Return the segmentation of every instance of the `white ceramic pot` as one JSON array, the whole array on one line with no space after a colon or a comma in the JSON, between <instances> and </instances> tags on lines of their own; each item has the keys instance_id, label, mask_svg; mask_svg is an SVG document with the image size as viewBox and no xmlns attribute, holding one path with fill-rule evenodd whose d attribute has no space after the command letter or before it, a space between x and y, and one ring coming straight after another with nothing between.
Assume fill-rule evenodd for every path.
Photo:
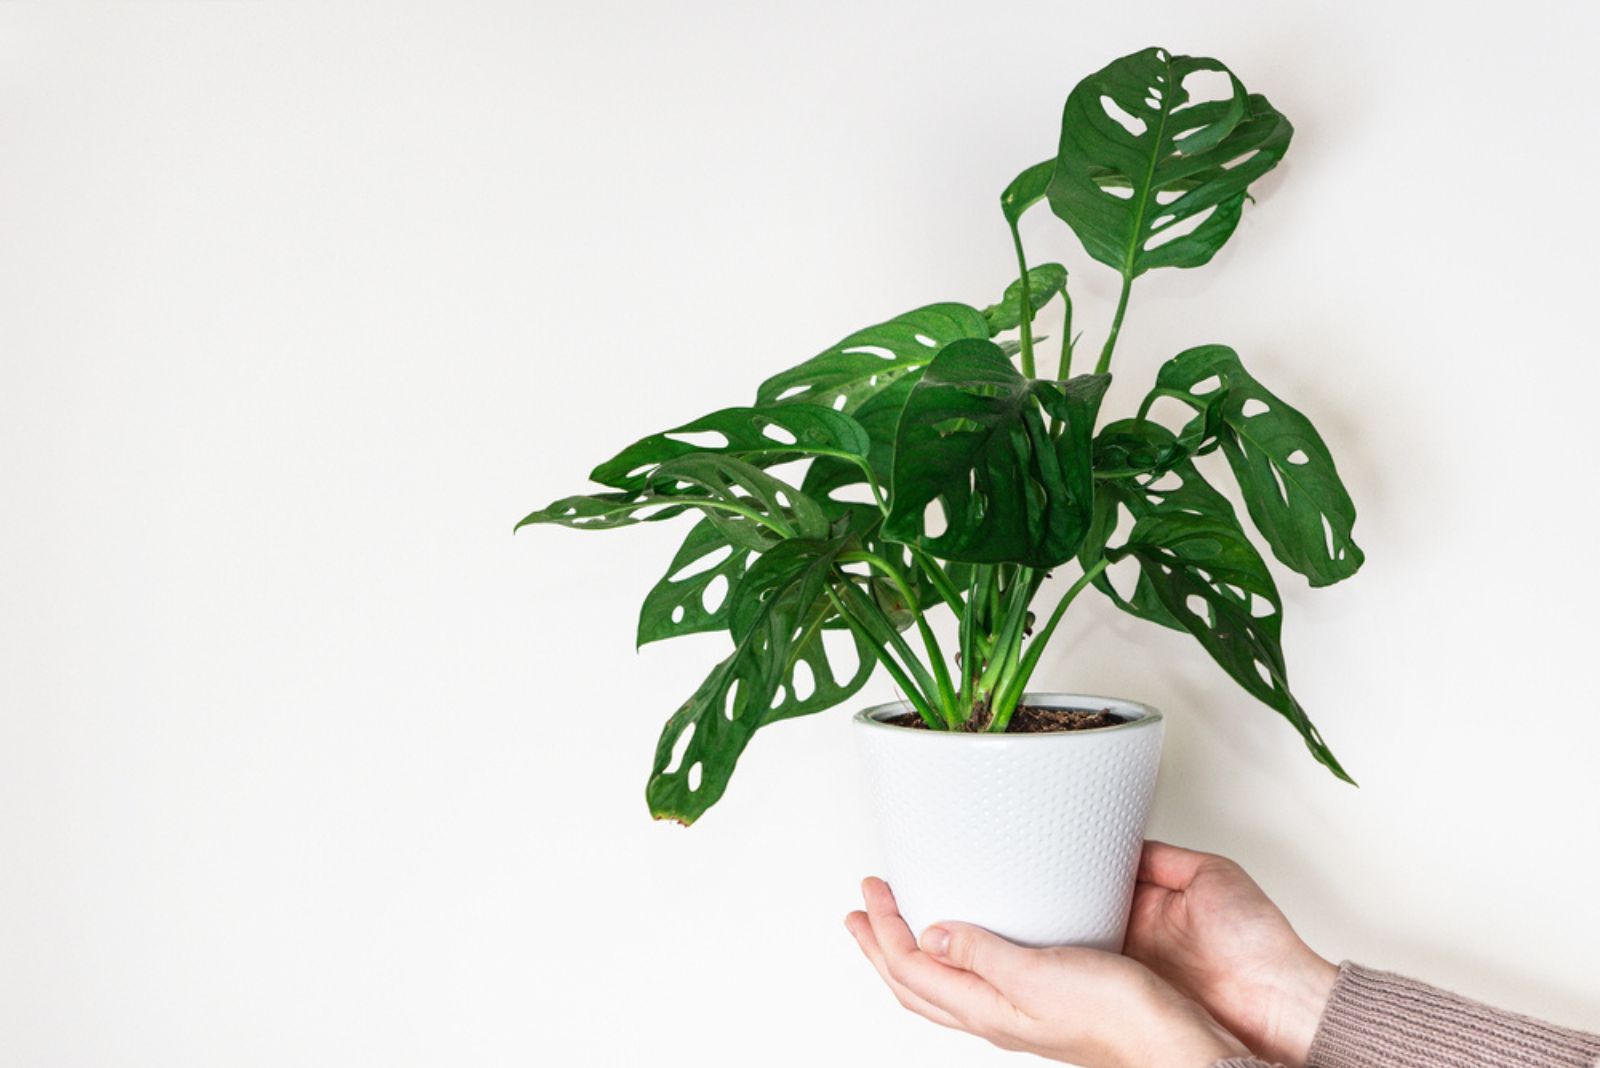
<instances>
[{"instance_id":1,"label":"white ceramic pot","mask_svg":"<svg viewBox=\"0 0 1600 1068\"><path fill-rule=\"evenodd\" d=\"M1023 703L1045 707L1111 711L1126 721L1115 726L1070 732L1030 734L955 733L894 726L881 721L911 709L901 701L857 713L855 725L884 855L884 873L914 934L940 919L970 922L1027 946L1078 945L1121 951L1140 851L1158 771L1163 730L1162 715L1153 708L1124 700L1073 694L1027 694Z\"/></svg>"}]
</instances>

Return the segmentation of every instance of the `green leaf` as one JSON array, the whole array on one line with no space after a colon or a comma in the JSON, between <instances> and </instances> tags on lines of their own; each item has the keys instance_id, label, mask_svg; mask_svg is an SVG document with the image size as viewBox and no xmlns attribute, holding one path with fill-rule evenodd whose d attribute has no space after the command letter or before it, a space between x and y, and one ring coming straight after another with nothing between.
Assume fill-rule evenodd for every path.
<instances>
[{"instance_id":1,"label":"green leaf","mask_svg":"<svg viewBox=\"0 0 1600 1068\"><path fill-rule=\"evenodd\" d=\"M728 624L729 594L741 581L749 565L751 552L730 542L719 527L708 519L702 519L690 531L668 566L667 572L646 595L638 619L636 645L642 646L650 642L696 633L725 629ZM727 582L721 595L709 609L705 599L707 589L719 578Z\"/></svg>"},{"instance_id":2,"label":"green leaf","mask_svg":"<svg viewBox=\"0 0 1600 1068\"><path fill-rule=\"evenodd\" d=\"M1187 350L1166 363L1158 374L1157 389L1181 398L1204 413L1214 407L1228 430L1221 435L1221 446L1240 485L1248 511L1277 558L1319 587L1353 576L1365 559L1352 537L1355 508L1323 440L1306 417L1266 389L1247 372L1232 349L1215 345Z\"/></svg>"},{"instance_id":3,"label":"green leaf","mask_svg":"<svg viewBox=\"0 0 1600 1068\"><path fill-rule=\"evenodd\" d=\"M1092 519L1093 489L1090 450L1094 418L1110 377L1084 376L1062 383L1024 378L994 343L986 340L960 340L943 348L908 396L897 430L887 538L915 544L940 559L972 563L1012 562L1040 568L1053 567L1073 557ZM929 534L925 515L933 504L943 512L945 530ZM1064 424L1058 439L1046 426L1046 413Z\"/></svg>"},{"instance_id":4,"label":"green leaf","mask_svg":"<svg viewBox=\"0 0 1600 1068\"><path fill-rule=\"evenodd\" d=\"M1114 560L1133 555L1164 608L1190 632L1237 683L1283 716L1299 732L1312 755L1339 778L1354 783L1337 761L1289 688L1281 644L1281 601L1266 566L1237 524L1218 516L1175 513L1149 516L1136 522L1127 546L1107 553Z\"/></svg>"},{"instance_id":5,"label":"green leaf","mask_svg":"<svg viewBox=\"0 0 1600 1068\"><path fill-rule=\"evenodd\" d=\"M1008 223L1014 226L1026 211L1045 197L1056 161L1049 159L1029 167L1021 173L1006 187L1001 196L1002 211Z\"/></svg>"},{"instance_id":6,"label":"green leaf","mask_svg":"<svg viewBox=\"0 0 1600 1068\"><path fill-rule=\"evenodd\" d=\"M1079 557L1086 569L1101 557L1124 509L1136 521L1180 514L1199 515L1237 526L1238 522L1230 501L1207 482L1190 459L1182 440L1163 426L1148 420L1123 420L1106 425L1095 440L1097 482L1094 520ZM1123 599L1104 573L1093 584L1126 613L1176 630L1188 629L1168 611L1142 571L1130 596ZM1104 477L1113 472L1121 477Z\"/></svg>"},{"instance_id":7,"label":"green leaf","mask_svg":"<svg viewBox=\"0 0 1600 1068\"><path fill-rule=\"evenodd\" d=\"M1047 192L1053 211L1071 226L1090 255L1131 279L1154 267L1194 267L1208 262L1236 228L1249 185L1279 163L1291 140L1292 125L1260 95L1247 94L1239 80L1215 59L1172 55L1153 47L1122 58L1082 81L1070 94L1063 112L1060 147ZM1224 77L1227 88L1222 99L1192 102L1186 79L1206 71Z\"/></svg>"},{"instance_id":8,"label":"green leaf","mask_svg":"<svg viewBox=\"0 0 1600 1068\"><path fill-rule=\"evenodd\" d=\"M734 545L763 552L781 538L825 536L829 521L819 506L797 489L730 455L695 453L656 466L642 491L581 495L564 498L526 516L514 529L533 524L554 523L578 529L607 529L674 517L691 508L698 509Z\"/></svg>"},{"instance_id":9,"label":"green leaf","mask_svg":"<svg viewBox=\"0 0 1600 1068\"><path fill-rule=\"evenodd\" d=\"M780 543L754 563L733 593L729 627L735 641L735 651L715 668L693 696L671 716L660 738L645 795L653 815L690 824L721 797L741 753L756 730L775 719L818 709L799 701L784 707L796 664L825 662L825 653L806 653L811 642L821 642L821 625L815 625L819 602L826 604L825 593L835 559L847 540L842 537L826 540L797 538ZM846 697L864 678L838 682L828 673L828 696Z\"/></svg>"},{"instance_id":10,"label":"green leaf","mask_svg":"<svg viewBox=\"0 0 1600 1068\"><path fill-rule=\"evenodd\" d=\"M865 431L850 417L830 409L807 405L770 405L758 407L726 408L667 431L639 440L593 470L591 480L620 490L642 490L652 470L661 463L694 453L713 453L734 456L762 466L805 455L865 459L869 443Z\"/></svg>"},{"instance_id":11,"label":"green leaf","mask_svg":"<svg viewBox=\"0 0 1600 1068\"><path fill-rule=\"evenodd\" d=\"M926 366L943 346L961 338L989 338L988 322L980 311L960 303L941 303L920 308L852 334L808 361L769 378L757 389L759 405L802 402L853 413L870 398L893 385L899 378Z\"/></svg>"},{"instance_id":12,"label":"green leaf","mask_svg":"<svg viewBox=\"0 0 1600 1068\"><path fill-rule=\"evenodd\" d=\"M1066 268L1057 263L1047 263L1028 269L1028 289L1031 308L1035 315L1048 301L1065 288L1068 276ZM991 335L1018 327L1022 319L1022 279L1018 280L1009 285L999 302L986 308L983 313L989 324Z\"/></svg>"}]
</instances>

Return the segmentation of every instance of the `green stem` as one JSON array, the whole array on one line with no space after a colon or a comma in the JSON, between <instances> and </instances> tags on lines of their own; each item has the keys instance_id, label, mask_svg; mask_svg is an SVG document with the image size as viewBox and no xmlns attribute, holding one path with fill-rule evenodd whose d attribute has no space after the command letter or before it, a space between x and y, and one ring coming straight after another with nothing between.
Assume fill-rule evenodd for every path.
<instances>
[{"instance_id":1,"label":"green stem","mask_svg":"<svg viewBox=\"0 0 1600 1068\"><path fill-rule=\"evenodd\" d=\"M1119 335L1129 299L1133 278L1130 273L1124 272L1123 277L1123 284L1111 328L1099 359L1095 373L1100 374L1106 373L1109 368L1114 348Z\"/></svg>"},{"instance_id":2,"label":"green stem","mask_svg":"<svg viewBox=\"0 0 1600 1068\"><path fill-rule=\"evenodd\" d=\"M1029 568L1018 568L1016 577L1006 591L1006 608L1004 620L977 686L976 699L981 701L994 692L998 683L1006 676L1008 665L1014 662L1015 649L1020 644L1026 623L1027 610L1040 577Z\"/></svg>"},{"instance_id":3,"label":"green stem","mask_svg":"<svg viewBox=\"0 0 1600 1068\"><path fill-rule=\"evenodd\" d=\"M973 700L973 686L977 677L977 634L979 627L977 609L980 586L981 565L973 565L971 572L965 610L959 614L960 656L961 685L959 694L958 713L967 718L971 716Z\"/></svg>"},{"instance_id":4,"label":"green stem","mask_svg":"<svg viewBox=\"0 0 1600 1068\"><path fill-rule=\"evenodd\" d=\"M946 726L901 666L894 660L889 651L845 605L831 586L826 589L827 596L837 612L857 637L872 650L899 687L906 699L930 728L945 730Z\"/></svg>"},{"instance_id":5,"label":"green stem","mask_svg":"<svg viewBox=\"0 0 1600 1068\"><path fill-rule=\"evenodd\" d=\"M1070 377L1072 362L1074 340L1072 336L1073 304L1067 291L1064 286L1061 293L1065 306L1065 315L1062 327L1062 344L1058 367L1058 380L1065 381Z\"/></svg>"},{"instance_id":6,"label":"green stem","mask_svg":"<svg viewBox=\"0 0 1600 1068\"><path fill-rule=\"evenodd\" d=\"M947 720L954 719L955 694L943 653L910 585L897 568L878 555L863 551L842 553L838 558L841 563L864 562L884 573L900 593L912 615L929 657L942 710Z\"/></svg>"},{"instance_id":7,"label":"green stem","mask_svg":"<svg viewBox=\"0 0 1600 1068\"><path fill-rule=\"evenodd\" d=\"M907 546L924 574L926 574L942 598L958 616L964 611L964 605L961 593L954 585L947 574L937 561L923 550L914 546Z\"/></svg>"},{"instance_id":8,"label":"green stem","mask_svg":"<svg viewBox=\"0 0 1600 1068\"><path fill-rule=\"evenodd\" d=\"M1008 220L1020 272L1021 306L1020 338L1021 346L1021 370L1023 375L1031 380L1035 375L1035 366L1032 335L1032 325L1033 311L1031 304L1031 289L1028 277L1028 268L1017 222L1013 220Z\"/></svg>"},{"instance_id":9,"label":"green stem","mask_svg":"<svg viewBox=\"0 0 1600 1068\"><path fill-rule=\"evenodd\" d=\"M1043 652L1067 608L1080 593L1109 566L1110 561L1104 557L1083 573L1062 596L1045 625L1034 635L1016 670L1002 690L991 722L998 725L994 729L1004 731Z\"/></svg>"}]
</instances>

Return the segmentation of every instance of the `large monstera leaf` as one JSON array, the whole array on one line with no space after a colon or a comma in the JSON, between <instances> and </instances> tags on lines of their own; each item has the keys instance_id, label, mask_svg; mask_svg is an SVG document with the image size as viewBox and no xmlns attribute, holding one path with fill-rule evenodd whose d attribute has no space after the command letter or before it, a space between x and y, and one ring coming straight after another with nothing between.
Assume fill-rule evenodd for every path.
<instances>
[{"instance_id":1,"label":"large monstera leaf","mask_svg":"<svg viewBox=\"0 0 1600 1068\"><path fill-rule=\"evenodd\" d=\"M821 647L827 592L835 559L848 540L843 536L825 540L798 538L781 542L753 564L733 593L728 625L736 646L732 654L716 666L691 698L674 713L662 731L646 793L653 816L690 824L722 796L738 758L756 730L774 720L820 710L848 697L864 682L873 661L858 645L856 673L842 680L832 675ZM804 663L815 690L804 698L794 697L796 665Z\"/></svg>"},{"instance_id":2,"label":"large monstera leaf","mask_svg":"<svg viewBox=\"0 0 1600 1068\"><path fill-rule=\"evenodd\" d=\"M637 492L624 491L566 497L526 516L516 527L550 522L579 529L605 529L674 517L692 508L700 510L730 543L748 550L765 551L777 541L789 537L819 538L827 534L828 520L818 505L793 487L736 457L711 453L693 453L658 465L650 474L645 486Z\"/></svg>"},{"instance_id":3,"label":"large monstera leaf","mask_svg":"<svg viewBox=\"0 0 1600 1068\"><path fill-rule=\"evenodd\" d=\"M1069 560L1080 546L1092 518L1093 486L1090 452L1093 421L1110 378L1103 375L1082 376L1064 383L1029 379L1019 374L1001 349L989 340L965 340L947 345L926 369L906 401L897 429L886 537L916 545L940 559L969 563L1012 562L1045 569ZM943 511L944 530L931 532L926 522L930 504ZM1044 416L1054 417L1064 430L1052 436Z\"/></svg>"},{"instance_id":4,"label":"large monstera leaf","mask_svg":"<svg viewBox=\"0 0 1600 1068\"><path fill-rule=\"evenodd\" d=\"M1201 426L1217 414L1226 428L1220 435L1221 446L1238 481L1250 516L1280 561L1306 577L1314 587L1331 584L1355 574L1365 557L1351 536L1356 510L1323 440L1306 417L1265 388L1246 371L1232 349L1214 344L1188 350L1164 364L1158 375L1156 393L1181 398L1202 413L1185 433L1192 436L1205 433Z\"/></svg>"},{"instance_id":5,"label":"large monstera leaf","mask_svg":"<svg viewBox=\"0 0 1600 1068\"><path fill-rule=\"evenodd\" d=\"M1214 59L1173 55L1154 47L1119 59L1082 81L1069 96L1063 112L1059 153L1052 171L1047 193L1053 211L1073 228L1091 256L1133 278L1154 267L1192 267L1207 263L1237 227L1249 185L1275 166L1286 151L1292 135L1292 125L1259 94L1249 94L1227 68ZM1220 99L1192 100L1189 78L1210 73L1227 85Z\"/></svg>"},{"instance_id":6,"label":"large monstera leaf","mask_svg":"<svg viewBox=\"0 0 1600 1068\"><path fill-rule=\"evenodd\" d=\"M892 386L899 378L925 367L945 345L962 338L989 338L989 325L982 312L960 303L941 303L920 308L852 334L806 362L767 379L758 389L759 405L800 402L852 413L877 393Z\"/></svg>"},{"instance_id":7,"label":"large monstera leaf","mask_svg":"<svg viewBox=\"0 0 1600 1068\"><path fill-rule=\"evenodd\" d=\"M1265 564L1236 523L1220 517L1183 512L1148 516L1135 523L1126 546L1107 551L1112 560L1135 556L1152 590L1168 613L1196 638L1225 671L1248 692L1280 713L1300 734L1314 757L1340 778L1353 783L1290 690L1281 645L1281 600Z\"/></svg>"},{"instance_id":8,"label":"large monstera leaf","mask_svg":"<svg viewBox=\"0 0 1600 1068\"><path fill-rule=\"evenodd\" d=\"M852 418L830 409L809 405L771 405L720 410L673 429L639 440L593 470L591 480L618 489L637 491L645 486L652 470L660 464L686 455L711 453L733 456L761 466L801 456L828 456L858 465L865 462L869 443L866 433Z\"/></svg>"}]
</instances>

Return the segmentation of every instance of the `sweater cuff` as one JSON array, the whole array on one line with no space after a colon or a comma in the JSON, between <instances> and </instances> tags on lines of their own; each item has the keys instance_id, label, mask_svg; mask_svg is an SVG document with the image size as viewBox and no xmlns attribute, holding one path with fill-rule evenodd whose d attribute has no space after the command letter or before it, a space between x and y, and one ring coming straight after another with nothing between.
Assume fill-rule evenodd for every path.
<instances>
[{"instance_id":1,"label":"sweater cuff","mask_svg":"<svg viewBox=\"0 0 1600 1068\"><path fill-rule=\"evenodd\" d=\"M1600 1036L1558 1027L1522 1015L1505 1012L1395 974L1368 969L1347 961L1343 963L1308 1054L1308 1068L1594 1068L1600 1055Z\"/></svg>"},{"instance_id":2,"label":"sweater cuff","mask_svg":"<svg viewBox=\"0 0 1600 1068\"><path fill-rule=\"evenodd\" d=\"M1280 1068L1282 1067L1251 1057L1243 1057L1241 1058L1229 1058L1215 1062L1212 1068Z\"/></svg>"}]
</instances>

